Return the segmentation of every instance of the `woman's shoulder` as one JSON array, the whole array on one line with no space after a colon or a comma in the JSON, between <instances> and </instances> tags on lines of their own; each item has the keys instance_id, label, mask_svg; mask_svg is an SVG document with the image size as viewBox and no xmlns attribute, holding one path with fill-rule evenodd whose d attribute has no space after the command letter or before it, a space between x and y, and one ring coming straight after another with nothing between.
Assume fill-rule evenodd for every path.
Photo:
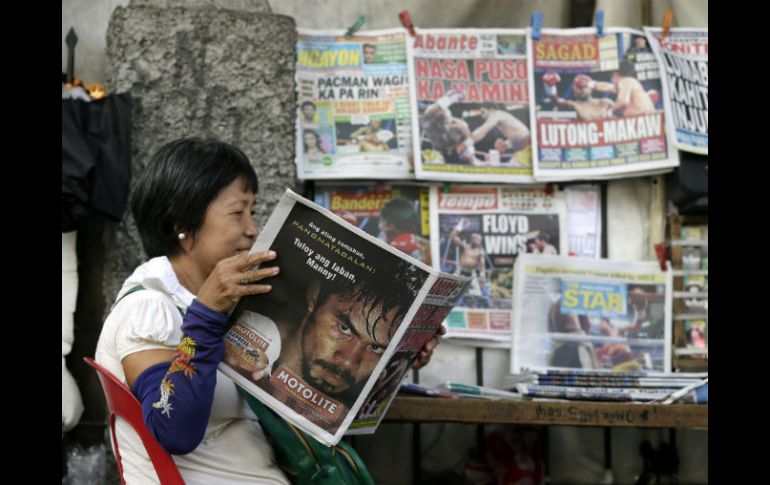
<instances>
[{"instance_id":1,"label":"woman's shoulder","mask_svg":"<svg viewBox=\"0 0 770 485\"><path fill-rule=\"evenodd\" d=\"M194 296L181 286L167 257L156 257L138 266L134 271L124 282L116 298L114 308L116 308L125 301L132 302L141 302L149 304L158 304L175 306L184 309L190 304Z\"/></svg>"}]
</instances>

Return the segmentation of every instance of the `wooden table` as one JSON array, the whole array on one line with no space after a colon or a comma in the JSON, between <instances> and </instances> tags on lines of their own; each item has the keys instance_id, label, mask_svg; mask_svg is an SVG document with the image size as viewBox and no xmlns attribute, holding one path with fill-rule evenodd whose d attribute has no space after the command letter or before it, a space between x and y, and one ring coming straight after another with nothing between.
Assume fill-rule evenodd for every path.
<instances>
[{"instance_id":1,"label":"wooden table","mask_svg":"<svg viewBox=\"0 0 770 485\"><path fill-rule=\"evenodd\" d=\"M665 405L657 404L585 402L512 401L503 399L498 401L409 397L398 395L383 419L387 422L449 422L473 424L524 424L576 426L672 428L708 428L708 405L680 404Z\"/></svg>"}]
</instances>

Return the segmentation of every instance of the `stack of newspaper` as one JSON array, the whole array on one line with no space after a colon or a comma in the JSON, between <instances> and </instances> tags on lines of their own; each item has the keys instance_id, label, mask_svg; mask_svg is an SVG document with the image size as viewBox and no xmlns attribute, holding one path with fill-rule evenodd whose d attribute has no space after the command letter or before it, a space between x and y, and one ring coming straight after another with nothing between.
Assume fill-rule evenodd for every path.
<instances>
[{"instance_id":1,"label":"stack of newspaper","mask_svg":"<svg viewBox=\"0 0 770 485\"><path fill-rule=\"evenodd\" d=\"M708 373L668 373L591 371L576 369L574 370L529 370L516 374L510 374L505 378L503 388L517 391L526 397L577 400L661 402L666 403L684 400L690 392L705 386L705 402L707 402ZM695 394L691 402L704 402L704 391Z\"/></svg>"}]
</instances>

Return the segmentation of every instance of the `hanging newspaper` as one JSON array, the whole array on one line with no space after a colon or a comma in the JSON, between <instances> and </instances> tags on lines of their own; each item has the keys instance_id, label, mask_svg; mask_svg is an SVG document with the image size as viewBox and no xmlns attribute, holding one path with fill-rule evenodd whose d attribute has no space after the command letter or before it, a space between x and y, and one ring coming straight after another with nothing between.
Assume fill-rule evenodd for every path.
<instances>
[{"instance_id":1,"label":"hanging newspaper","mask_svg":"<svg viewBox=\"0 0 770 485\"><path fill-rule=\"evenodd\" d=\"M406 331L380 377L375 384L346 434L369 434L374 432L389 408L406 373L416 359L419 352L436 333L446 317L461 296L467 285L459 280L448 278L439 278L430 290Z\"/></svg>"},{"instance_id":2,"label":"hanging newspaper","mask_svg":"<svg viewBox=\"0 0 770 485\"><path fill-rule=\"evenodd\" d=\"M527 39L531 42L530 111L534 126L534 175L539 180L596 179L644 175L668 171L679 164L678 154L668 141L659 68L654 56L647 58L651 51L642 32L625 28L607 28L603 37L597 37L595 28L576 29L543 29L540 40Z\"/></svg>"},{"instance_id":3,"label":"hanging newspaper","mask_svg":"<svg viewBox=\"0 0 770 485\"><path fill-rule=\"evenodd\" d=\"M472 277L470 287L447 318L447 337L455 337L496 341L507 347L510 342L513 277L513 265L518 256L526 252L542 254L566 254L566 212L563 199L545 194L543 187L499 187L466 185L447 188L431 187L430 204L432 255L434 266L445 272Z\"/></svg>"},{"instance_id":4,"label":"hanging newspaper","mask_svg":"<svg viewBox=\"0 0 770 485\"><path fill-rule=\"evenodd\" d=\"M567 215L567 232L569 240L569 255L597 258L601 257L601 236L602 232L601 215L601 194L598 185L570 185L565 188Z\"/></svg>"},{"instance_id":5,"label":"hanging newspaper","mask_svg":"<svg viewBox=\"0 0 770 485\"><path fill-rule=\"evenodd\" d=\"M668 37L664 37L660 28L644 27L645 32L651 41L651 45L666 80L663 86L663 90L666 100L667 112L670 116L669 123L674 131L673 141L678 149L700 154L708 155L708 29L680 28L671 28Z\"/></svg>"},{"instance_id":6,"label":"hanging newspaper","mask_svg":"<svg viewBox=\"0 0 770 485\"><path fill-rule=\"evenodd\" d=\"M413 179L412 154L411 106L407 64L407 32L402 29L396 29L358 33L351 37L345 37L343 31L321 31L298 29L297 54L297 175L299 179L377 178L382 179Z\"/></svg>"},{"instance_id":7,"label":"hanging newspaper","mask_svg":"<svg viewBox=\"0 0 770 485\"><path fill-rule=\"evenodd\" d=\"M242 387L289 422L326 444L336 444L359 412L376 383L399 348L414 350L406 340L415 340L414 333L421 332L421 339L430 338L422 328L424 319L415 320L435 284L448 279L455 292L463 293L470 279L443 274L356 228L325 209L287 190L279 202L251 251L275 250L278 258L262 266L279 266L280 272L265 282L273 285L270 293L241 298L232 315L233 325L225 335L225 355L220 369Z\"/></svg>"},{"instance_id":8,"label":"hanging newspaper","mask_svg":"<svg viewBox=\"0 0 770 485\"><path fill-rule=\"evenodd\" d=\"M343 182L317 182L314 201L323 207L330 210L355 226L430 266L431 264L429 217L429 186L405 183Z\"/></svg>"},{"instance_id":9,"label":"hanging newspaper","mask_svg":"<svg viewBox=\"0 0 770 485\"><path fill-rule=\"evenodd\" d=\"M413 59L409 64L413 92L417 102L412 107L414 149L417 179L500 182L533 182L529 105L526 31L521 29L417 29L414 40Z\"/></svg>"},{"instance_id":10,"label":"hanging newspaper","mask_svg":"<svg viewBox=\"0 0 770 485\"><path fill-rule=\"evenodd\" d=\"M514 272L514 314L511 361L511 373L520 373L525 369L562 369L573 368L628 372L640 371L671 372L671 324L672 280L671 271L661 272L658 262L626 262L570 257L524 255L516 261Z\"/></svg>"}]
</instances>

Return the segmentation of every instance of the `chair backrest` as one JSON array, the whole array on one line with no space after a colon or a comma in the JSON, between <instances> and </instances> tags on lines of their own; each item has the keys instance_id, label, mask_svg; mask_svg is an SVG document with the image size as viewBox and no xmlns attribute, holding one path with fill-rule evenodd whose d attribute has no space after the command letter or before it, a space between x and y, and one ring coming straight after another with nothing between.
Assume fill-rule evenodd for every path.
<instances>
[{"instance_id":1,"label":"chair backrest","mask_svg":"<svg viewBox=\"0 0 770 485\"><path fill-rule=\"evenodd\" d=\"M96 370L105 395L109 412L109 421L119 474L123 485L126 485L123 476L123 469L115 431L116 416L120 416L137 432L152 462L161 484L183 485L184 482L172 458L159 444L146 427L143 419L141 404L126 385L121 382L108 370L88 357L83 357L84 361Z\"/></svg>"}]
</instances>

